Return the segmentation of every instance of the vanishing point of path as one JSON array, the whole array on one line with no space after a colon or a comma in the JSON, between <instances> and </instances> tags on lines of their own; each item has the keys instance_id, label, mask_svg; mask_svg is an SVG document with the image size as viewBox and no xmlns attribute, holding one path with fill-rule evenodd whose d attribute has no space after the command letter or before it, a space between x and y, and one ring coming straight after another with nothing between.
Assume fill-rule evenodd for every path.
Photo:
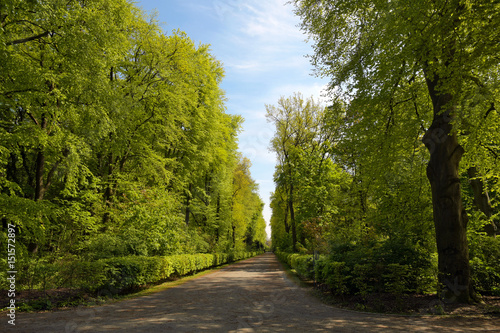
<instances>
[{"instance_id":1,"label":"vanishing point of path","mask_svg":"<svg viewBox=\"0 0 500 333\"><path fill-rule=\"evenodd\" d=\"M102 306L80 308L71 310L42 313L19 313L16 317L16 326L7 325L6 315L0 322L0 332L66 333L73 332L486 332L500 332L500 319L470 321L462 318L447 318L426 316L420 317L372 314L341 310L324 304L287 279L279 263L273 254L266 254L239 262L167 290L136 298Z\"/></svg>"}]
</instances>

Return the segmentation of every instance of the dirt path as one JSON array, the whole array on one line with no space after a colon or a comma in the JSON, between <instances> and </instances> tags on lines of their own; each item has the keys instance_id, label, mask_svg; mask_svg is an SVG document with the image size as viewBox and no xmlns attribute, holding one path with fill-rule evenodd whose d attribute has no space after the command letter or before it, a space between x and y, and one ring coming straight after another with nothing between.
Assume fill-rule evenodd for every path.
<instances>
[{"instance_id":1,"label":"dirt path","mask_svg":"<svg viewBox=\"0 0 500 333\"><path fill-rule=\"evenodd\" d=\"M86 307L70 310L44 313L18 314L15 328L7 324L7 319L3 318L0 323L0 332L35 332L39 333L76 332L325 332L474 332L500 332L500 319L470 321L465 319L432 317L413 317L371 314L342 310L325 305L287 279L274 254L265 254L260 256L242 261L210 274L198 278L176 287L150 295L98 307Z\"/></svg>"}]
</instances>

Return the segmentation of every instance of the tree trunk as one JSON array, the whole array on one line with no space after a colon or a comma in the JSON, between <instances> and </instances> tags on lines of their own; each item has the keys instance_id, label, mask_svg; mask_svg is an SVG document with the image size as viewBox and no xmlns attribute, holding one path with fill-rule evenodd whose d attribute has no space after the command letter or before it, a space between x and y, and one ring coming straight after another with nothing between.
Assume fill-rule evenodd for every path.
<instances>
[{"instance_id":1,"label":"tree trunk","mask_svg":"<svg viewBox=\"0 0 500 333\"><path fill-rule=\"evenodd\" d=\"M35 168L35 190L34 201L38 201L42 200L45 192L43 177L45 172L45 158L44 149L42 146L38 149ZM42 130L45 130L47 126L47 120L43 114L40 125Z\"/></svg>"},{"instance_id":2,"label":"tree trunk","mask_svg":"<svg viewBox=\"0 0 500 333\"><path fill-rule=\"evenodd\" d=\"M284 220L284 224L286 233L289 234L290 230L290 227L288 223L288 214L289 208L288 210L288 205L285 201L285 205Z\"/></svg>"},{"instance_id":3,"label":"tree trunk","mask_svg":"<svg viewBox=\"0 0 500 333\"><path fill-rule=\"evenodd\" d=\"M289 208L290 214L290 224L292 232L292 250L293 252L297 252L296 244L297 242L297 238L296 227L294 211L293 202L293 184L290 184Z\"/></svg>"},{"instance_id":4,"label":"tree trunk","mask_svg":"<svg viewBox=\"0 0 500 333\"><path fill-rule=\"evenodd\" d=\"M216 220L219 221L220 221L220 195L219 193L217 197L216 208Z\"/></svg>"},{"instance_id":5,"label":"tree trunk","mask_svg":"<svg viewBox=\"0 0 500 333\"><path fill-rule=\"evenodd\" d=\"M191 200L192 184L189 184L188 190L186 193L186 199L185 220L185 224L188 225L189 225L190 217L190 204Z\"/></svg>"},{"instance_id":6,"label":"tree trunk","mask_svg":"<svg viewBox=\"0 0 500 333\"><path fill-rule=\"evenodd\" d=\"M38 201L42 200L45 192L43 178L45 170L45 156L44 152L42 148L41 147L37 153L35 176L35 190L34 201Z\"/></svg>"},{"instance_id":7,"label":"tree trunk","mask_svg":"<svg viewBox=\"0 0 500 333\"><path fill-rule=\"evenodd\" d=\"M102 222L105 229L111 220L111 201L114 194L113 187L113 171L114 167L113 158L113 154L110 152L108 156L106 176L107 183L108 183L104 193L103 198L106 208L106 210L103 215Z\"/></svg>"},{"instance_id":8,"label":"tree trunk","mask_svg":"<svg viewBox=\"0 0 500 333\"><path fill-rule=\"evenodd\" d=\"M232 225L232 235L233 249L235 248L236 242L236 234L235 229L236 231L236 226Z\"/></svg>"},{"instance_id":9,"label":"tree trunk","mask_svg":"<svg viewBox=\"0 0 500 333\"><path fill-rule=\"evenodd\" d=\"M477 171L476 167L471 167L466 171L468 172L469 182L471 186L473 192L474 198L474 204L480 211L484 213L487 219L491 219L493 213L493 209L490 201L488 192L485 188L483 183L481 179L477 178ZM485 225L484 230L489 236L495 237L497 228L494 222L490 220L489 224Z\"/></svg>"},{"instance_id":10,"label":"tree trunk","mask_svg":"<svg viewBox=\"0 0 500 333\"><path fill-rule=\"evenodd\" d=\"M440 296L446 303L469 303L477 299L471 284L469 261L469 254L466 233L468 219L462 203L459 175L459 163L464 151L458 142L456 133L453 133L451 119L453 115L452 96L448 94L438 94L436 89L438 78L428 79L427 84L433 104L434 117L432 125L425 134L423 140L430 153L430 160L427 167L427 176L430 182L432 192L433 212L438 255L438 279L440 286Z\"/></svg>"}]
</instances>

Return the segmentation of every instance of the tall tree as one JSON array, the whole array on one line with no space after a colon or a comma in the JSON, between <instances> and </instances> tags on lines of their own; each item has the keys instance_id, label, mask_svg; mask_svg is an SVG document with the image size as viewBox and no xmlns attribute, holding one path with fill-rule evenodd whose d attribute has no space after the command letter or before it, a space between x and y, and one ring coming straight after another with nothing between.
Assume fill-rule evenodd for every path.
<instances>
[{"instance_id":1,"label":"tall tree","mask_svg":"<svg viewBox=\"0 0 500 333\"><path fill-rule=\"evenodd\" d=\"M28 1L10 0L0 3L0 213L4 224L14 222L20 231L18 241L34 252L39 248L58 254L81 254L88 259L131 254L154 255L188 252L226 251L231 247L232 200L234 172L238 164L237 137L243 118L226 113L224 93L220 86L224 73L222 65L211 53L208 45L197 45L181 30L166 35L156 23L128 1L97 0L91 1L69 0ZM247 228L252 240L262 237L261 202L255 198L255 184L252 180L245 189L248 196L241 202L244 219L237 233L241 240Z\"/></svg>"},{"instance_id":2,"label":"tall tree","mask_svg":"<svg viewBox=\"0 0 500 333\"><path fill-rule=\"evenodd\" d=\"M365 118L377 118L374 113L382 110L369 108L373 101L380 101L389 124L398 121L409 129L417 126L394 113L394 106L402 102L400 92L409 89L408 86L425 84L430 105L429 111L418 108L414 109L425 128L425 134L422 138L430 154L427 173L431 188L438 255L439 277L443 297L448 300L467 302L477 299L471 284L466 230L467 220L461 197L459 177L459 164L464 151L457 134L461 130L462 116L471 111L488 122L497 98L493 93L499 84L490 78L498 71L499 35L494 27L500 23L499 4L493 1L470 2L461 0L408 2L404 1L329 1L295 0L296 13L302 17L302 26L315 42L312 60L320 74L331 77L332 92L345 93L344 98L357 105L356 111ZM478 85L488 92L479 107L467 108L473 100L471 93ZM376 128L382 123L374 122L369 135L378 136Z\"/></svg>"},{"instance_id":3,"label":"tall tree","mask_svg":"<svg viewBox=\"0 0 500 333\"><path fill-rule=\"evenodd\" d=\"M31 1L6 1L0 5L0 96L2 146L8 153L7 170L2 199L9 205L2 205L5 210L26 205L39 208L37 213L31 212L20 218L19 226L23 231L22 237L37 229L52 228L47 219L51 216L56 225L66 219L67 213L76 216L82 212L73 196L75 188L88 189L83 183L92 178L84 162L88 156L91 133L98 131L97 119L103 117L102 108L96 106L100 100L104 100L109 92L106 79L111 65L127 48L126 27L132 17L131 5L125 1L110 2L105 0L92 2L51 0L43 2ZM23 214L24 209L17 209L16 214L5 213L10 219ZM45 200L59 198L59 207L52 205ZM34 253L40 244L33 240L30 247ZM7 191L9 184L15 184L16 191ZM86 219L83 213L80 217L81 221Z\"/></svg>"},{"instance_id":4,"label":"tall tree","mask_svg":"<svg viewBox=\"0 0 500 333\"><path fill-rule=\"evenodd\" d=\"M306 199L307 193L312 194L307 189L315 188L311 191L320 196L319 187L311 187L312 183L320 181L311 177L328 174L323 172L328 166L328 150L329 136L322 129L324 121L324 108L312 98L305 100L299 92L289 98L281 97L278 102L278 106L266 105L268 121L274 123L276 130L275 135L271 141L271 150L276 153L278 160L274 178L276 185L281 189L275 193L282 193L281 201L285 206L284 223L287 230L289 225L292 239L292 250L297 251L298 231L296 209L301 200L301 193ZM315 207L316 212L312 213L313 217L319 214L324 206L315 200L311 205Z\"/></svg>"}]
</instances>

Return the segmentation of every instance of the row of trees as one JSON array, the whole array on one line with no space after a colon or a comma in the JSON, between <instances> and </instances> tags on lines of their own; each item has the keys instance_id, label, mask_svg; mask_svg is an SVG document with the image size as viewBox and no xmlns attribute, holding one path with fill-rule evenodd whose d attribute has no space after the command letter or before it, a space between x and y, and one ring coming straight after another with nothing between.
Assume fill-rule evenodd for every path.
<instances>
[{"instance_id":1,"label":"row of trees","mask_svg":"<svg viewBox=\"0 0 500 333\"><path fill-rule=\"evenodd\" d=\"M331 106L324 110L311 100L306 103L298 96L280 100L278 108L268 107L268 116L278 128L271 148L278 153L279 163L276 173L277 188L273 198L273 244L298 250L298 243L306 246L308 235L312 245L317 229L326 228L325 238L333 242L359 242L367 238L381 242L399 244L399 248L420 249L431 258L433 253L437 254L439 289L446 298L466 303L477 298L472 285L471 266L484 259L478 249L493 242L492 251L498 250L499 243L479 235L494 235L498 225L497 206L500 144L499 116L497 110L499 91L499 36L494 27L500 23L499 5L491 1L422 1L409 3L405 1L318 1L296 0L296 12L302 19L302 27L314 42L314 54L311 59L319 75L331 78L330 92ZM311 210L308 206L311 199L317 201ZM499 266L496 260L483 267ZM291 243L286 241L289 228Z\"/></svg>"},{"instance_id":2,"label":"row of trees","mask_svg":"<svg viewBox=\"0 0 500 333\"><path fill-rule=\"evenodd\" d=\"M257 194L257 186L250 176L249 162L237 153L237 137L243 118L225 113L225 97L220 85L224 74L222 66L211 54L207 45L196 46L181 30L165 36L156 23L127 1L96 0L38 1L11 0L0 4L0 216L3 230L12 222L17 228L17 250L23 256L52 256L79 255L88 259L135 254L140 255L159 255L201 252L223 252L259 246L266 241L265 224L262 215L263 204Z\"/></svg>"}]
</instances>

